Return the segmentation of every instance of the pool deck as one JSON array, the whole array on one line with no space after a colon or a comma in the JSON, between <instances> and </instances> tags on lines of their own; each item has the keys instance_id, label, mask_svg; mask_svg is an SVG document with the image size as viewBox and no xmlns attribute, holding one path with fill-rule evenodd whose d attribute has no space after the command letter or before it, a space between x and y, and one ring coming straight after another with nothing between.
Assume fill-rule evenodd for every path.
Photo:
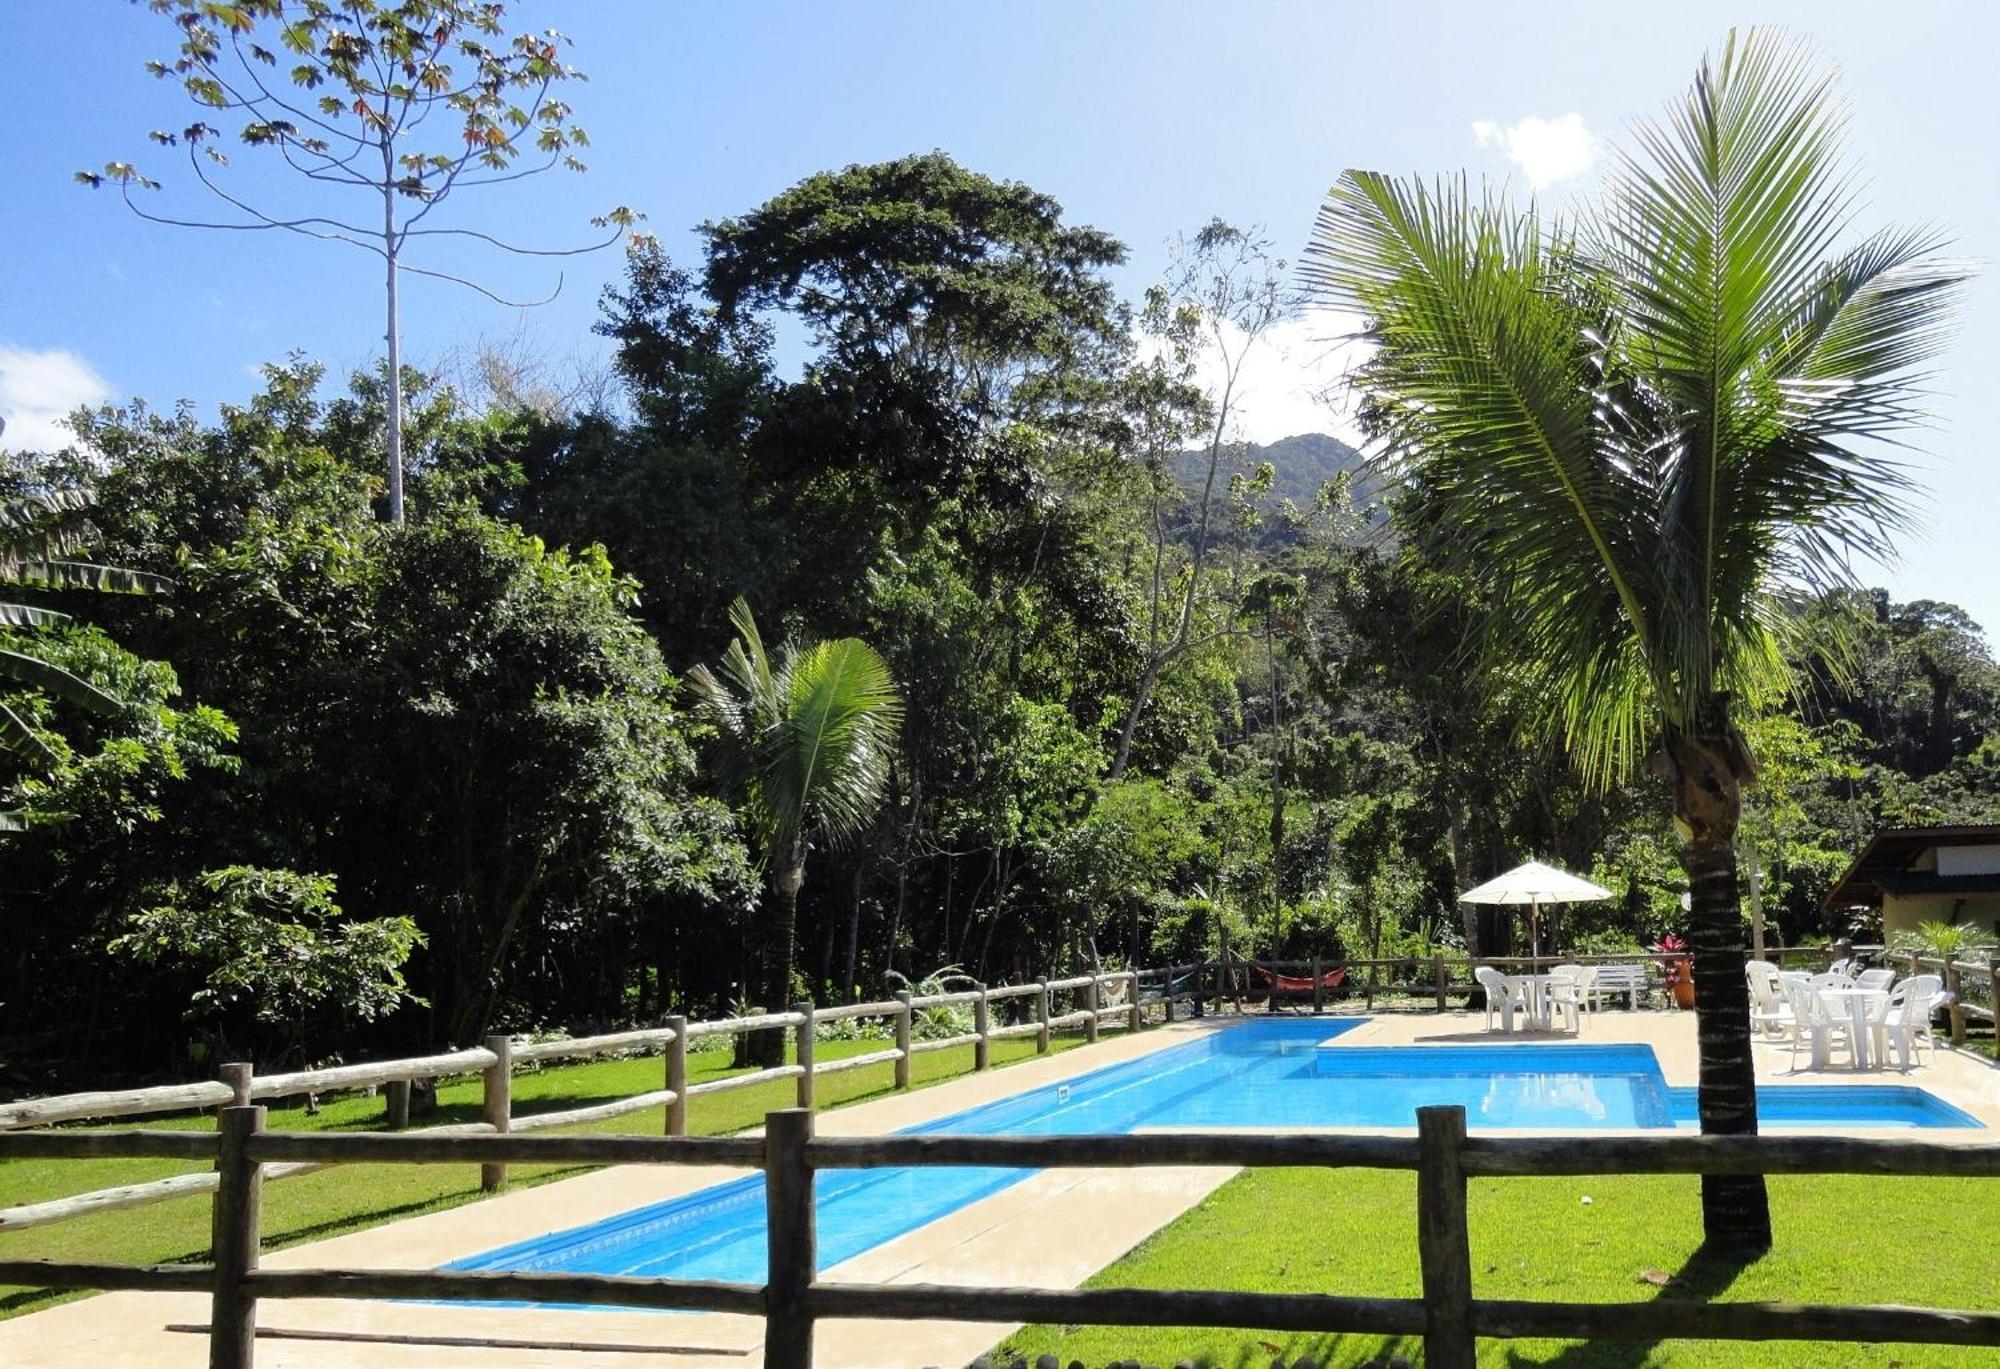
<instances>
[{"instance_id":1,"label":"pool deck","mask_svg":"<svg viewBox=\"0 0 2000 1369\"><path fill-rule=\"evenodd\" d=\"M761 1319L715 1314L687 1315L300 1299L261 1305L260 1329L407 1337L470 1337L517 1342L508 1348L259 1338L259 1369L340 1369L391 1364L426 1369L547 1366L551 1369L634 1369L638 1366L726 1369L760 1363ZM1193 1206L1231 1176L1218 1169L1049 1170L822 1272L841 1281L1074 1287ZM721 1168L625 1167L605 1170L269 1254L266 1267L425 1268L688 1193L742 1173ZM196 1369L205 1362L205 1336L167 1330L173 1324L206 1324L207 1299L196 1295L109 1293L0 1323L0 1364L13 1369L55 1369L85 1364L105 1369ZM1168 1048L1236 1019L1212 1018L1132 1035L1110 1035L1100 1044L821 1114L820 1134L857 1135L889 1132ZM964 1364L1012 1329L991 1323L822 1322L815 1357L819 1369L875 1369ZM1803 1084L1916 1083L2000 1130L2000 1065L1962 1053L1939 1051L1919 1070L1788 1072L1784 1047L1757 1047L1758 1081ZM1695 1083L1696 1051L1691 1013L1609 1011L1587 1017L1582 1041L1651 1045L1671 1086ZM1487 1034L1482 1013L1396 1014L1375 1017L1336 1038L1340 1045L1454 1045L1578 1039L1543 1033ZM1992 1130L1927 1131L1927 1140L1990 1142Z\"/></svg>"}]
</instances>

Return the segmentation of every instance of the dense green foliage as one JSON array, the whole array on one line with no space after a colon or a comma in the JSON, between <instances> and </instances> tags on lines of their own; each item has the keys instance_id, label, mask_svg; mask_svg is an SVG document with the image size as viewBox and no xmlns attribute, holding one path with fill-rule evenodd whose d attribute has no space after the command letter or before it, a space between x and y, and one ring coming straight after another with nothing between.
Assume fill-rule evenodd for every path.
<instances>
[{"instance_id":1,"label":"dense green foliage","mask_svg":"<svg viewBox=\"0 0 2000 1369\"><path fill-rule=\"evenodd\" d=\"M93 602L94 627L36 630L38 652L125 702L113 715L8 694L55 756L4 758L7 806L29 826L0 845L0 1063L6 1087L190 1072L221 1048L312 1059L474 1039L483 1029L610 1025L770 998L762 834L686 676L726 654L739 595L774 642L856 639L880 655L904 711L874 806L856 805L844 840L815 843L795 907L800 987L826 1002L954 965L983 980L1214 949L1328 956L1511 944L1515 919L1458 912L1454 892L1532 854L1591 871L1621 897L1561 919L1565 945L1635 944L1682 925L1677 847L1657 779L1586 788L1557 739L1520 726L1519 684L1474 653L1492 591L1380 527L1394 514L1317 443L1257 452L1214 430L1220 402L1144 321L1197 338L1224 269L1261 281L1255 235L1204 229L1154 296L1128 309L1105 275L1124 250L1041 195L929 155L817 175L704 233L704 260L681 266L642 243L603 308L622 394L617 406L572 413L476 404L434 385L411 396L409 522L377 522L384 412L379 375L337 390L296 357L215 422L134 405L83 416L77 451L14 459L9 492L96 491L98 559L174 579L172 595ZM1766 766L1746 817L1769 919L1785 938L1843 933L1817 906L1840 864L1879 821L2000 814L2000 668L1956 609L1836 591L1805 607L1863 644L1850 670L1797 637L1798 695L1766 699L1744 732ZM285 981L214 949L269 937L306 946L312 983L363 986L382 1011L272 1012Z\"/></svg>"}]
</instances>

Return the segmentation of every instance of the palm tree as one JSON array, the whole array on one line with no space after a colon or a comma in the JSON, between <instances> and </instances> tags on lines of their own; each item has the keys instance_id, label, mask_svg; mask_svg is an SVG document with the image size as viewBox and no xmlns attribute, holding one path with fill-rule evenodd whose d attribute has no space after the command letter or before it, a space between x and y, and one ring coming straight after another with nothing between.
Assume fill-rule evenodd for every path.
<instances>
[{"instance_id":1,"label":"palm tree","mask_svg":"<svg viewBox=\"0 0 2000 1369\"><path fill-rule=\"evenodd\" d=\"M36 592L83 590L114 593L164 592L172 582L151 574L69 558L90 531L80 520L91 504L88 495L78 491L53 491L0 500L0 585L17 586ZM0 646L0 676L92 712L111 713L121 707L120 701L64 668L24 651ZM51 751L25 719L4 702L0 702L0 750L32 759L48 759ZM10 599L0 600L0 629L43 629L68 623L70 616L41 604ZM20 830L19 815L0 811L0 831Z\"/></svg>"},{"instance_id":2,"label":"palm tree","mask_svg":"<svg viewBox=\"0 0 2000 1369\"><path fill-rule=\"evenodd\" d=\"M1457 181L1430 186L1349 171L1334 188L1317 224L1306 273L1318 299L1364 314L1376 345L1362 380L1388 456L1410 485L1412 541L1443 565L1477 574L1495 593L1488 653L1593 779L1610 783L1650 757L1668 783L1691 886L1703 1132L1754 1133L1756 1117L1734 837L1754 762L1736 721L1741 700L1786 684L1787 596L1844 580L1850 554L1884 555L1904 519L1905 472L1885 455L1886 442L1923 416L1916 369L1937 352L1962 269L1937 258L1938 240L1922 232L1886 232L1848 244L1852 191L1840 154L1842 120L1829 85L1801 51L1755 31L1729 40L1663 122L1636 127L1636 148L1615 160L1601 204L1568 226ZM1716 1248L1763 1249L1771 1238L1763 1179L1709 1176L1703 1183L1704 1234Z\"/></svg>"},{"instance_id":3,"label":"palm tree","mask_svg":"<svg viewBox=\"0 0 2000 1369\"><path fill-rule=\"evenodd\" d=\"M690 680L731 748L743 809L761 854L772 899L772 916L764 948L766 1005L780 1011L792 995L796 958L796 905L809 850L815 842L839 843L864 831L886 790L901 717L901 703L885 662L874 649L854 637L815 643L786 643L773 665L747 603L739 597L731 606L730 620L737 633L715 673L703 665L692 670ZM756 1051L761 1063L776 1064L782 1053L782 1033L761 1033Z\"/></svg>"}]
</instances>

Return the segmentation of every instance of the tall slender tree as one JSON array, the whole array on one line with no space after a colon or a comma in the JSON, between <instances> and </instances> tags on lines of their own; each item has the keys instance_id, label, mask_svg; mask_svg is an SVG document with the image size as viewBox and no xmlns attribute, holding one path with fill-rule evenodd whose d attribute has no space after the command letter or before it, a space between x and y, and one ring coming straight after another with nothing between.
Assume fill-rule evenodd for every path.
<instances>
[{"instance_id":1,"label":"tall slender tree","mask_svg":"<svg viewBox=\"0 0 2000 1369\"><path fill-rule=\"evenodd\" d=\"M715 672L703 665L690 672L691 683L730 744L745 813L759 848L771 897L771 916L764 948L764 989L768 1009L780 1011L791 997L796 966L796 904L813 842L838 843L864 831L886 792L903 708L886 663L873 648L855 638L785 645L774 662L768 653L748 604L738 598L729 615L737 634ZM763 1063L775 1064L783 1045L782 1033L762 1033L756 1046Z\"/></svg>"},{"instance_id":2,"label":"tall slender tree","mask_svg":"<svg viewBox=\"0 0 2000 1369\"><path fill-rule=\"evenodd\" d=\"M561 59L568 40L557 31L506 33L506 4L489 0L147 0L180 31L176 55L147 65L154 76L179 82L205 118L177 131L154 131L153 142L183 149L196 182L224 205L231 217L213 222L151 211L132 192L161 188L128 161L76 175L88 186L115 185L132 211L152 223L242 231L282 231L357 247L379 258L384 267L388 516L403 520L403 385L400 337L400 276L406 273L460 284L500 303L512 303L464 274L407 262L405 252L441 238L476 243L518 255L554 258L599 250L617 240L637 217L622 207L591 222L612 232L599 241L568 248L529 248L468 226L447 226L431 218L457 191L518 181L554 169L584 170L577 153L589 140L555 90L583 74ZM245 147L273 149L303 183L302 198L282 208L227 182L225 142L232 134ZM375 217L351 218L339 204L358 194ZM233 131L205 119L232 121Z\"/></svg>"},{"instance_id":3,"label":"tall slender tree","mask_svg":"<svg viewBox=\"0 0 2000 1369\"><path fill-rule=\"evenodd\" d=\"M1452 180L1432 187L1353 170L1341 178L1320 216L1306 272L1318 296L1371 318L1376 349L1363 381L1382 418L1387 450L1418 492L1411 529L1445 565L1478 574L1494 587L1489 650L1595 779L1610 781L1654 756L1668 782L1692 892L1691 939L1699 1011L1700 1117L1704 1133L1754 1133L1756 1120L1735 840L1753 760L1738 723L1738 697L1783 677L1788 591L1844 579L1850 554L1887 555L1902 523L1907 476L1884 446L1925 415L1916 373L1938 350L1962 267L1941 259L1931 233L1893 230L1850 242L1852 181L1841 154L1842 117L1828 78L1802 49L1753 31L1731 37L1661 122L1638 125L1633 148L1615 161L1601 205L1570 226ZM1717 1248L1756 1249L1770 1244L1769 1208L1762 1177L1708 1176L1703 1183L1704 1233Z\"/></svg>"},{"instance_id":4,"label":"tall slender tree","mask_svg":"<svg viewBox=\"0 0 2000 1369\"><path fill-rule=\"evenodd\" d=\"M1149 290L1140 320L1158 352L1139 373L1152 383L1141 387L1153 400L1140 426L1148 473L1152 542L1141 669L1119 731L1109 778L1121 778L1130 763L1134 736L1164 672L1192 651L1236 632L1225 606L1217 624L1210 583L1218 527L1232 483L1229 463L1241 455L1242 381L1253 352L1296 308L1284 279L1286 263L1271 256L1269 243L1256 233L1215 219L1177 246L1167 281ZM1186 474L1175 467L1188 438L1201 433L1197 456Z\"/></svg>"}]
</instances>

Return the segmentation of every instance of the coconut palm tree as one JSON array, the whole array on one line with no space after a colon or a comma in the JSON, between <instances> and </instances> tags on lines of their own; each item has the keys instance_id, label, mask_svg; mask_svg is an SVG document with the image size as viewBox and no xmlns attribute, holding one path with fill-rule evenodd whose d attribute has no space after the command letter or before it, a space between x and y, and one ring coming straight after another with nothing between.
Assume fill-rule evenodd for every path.
<instances>
[{"instance_id":1,"label":"coconut palm tree","mask_svg":"<svg viewBox=\"0 0 2000 1369\"><path fill-rule=\"evenodd\" d=\"M81 519L91 503L87 495L77 491L53 491L0 500L0 585L24 588L34 595L55 591L82 590L116 593L164 592L172 582L151 574L74 559L70 556L89 534ZM121 707L118 700L70 671L25 651L0 645L0 676L69 704L103 714ZM0 700L0 750L33 759L47 758L50 749L16 710ZM70 617L41 603L0 598L0 629L43 629L68 623ZM0 812L0 831L19 830L20 820L16 814Z\"/></svg>"},{"instance_id":2,"label":"coconut palm tree","mask_svg":"<svg viewBox=\"0 0 2000 1369\"><path fill-rule=\"evenodd\" d=\"M781 1010L792 995L796 958L796 903L813 843L839 843L864 831L886 790L901 717L901 703L886 663L874 649L854 637L815 643L787 643L773 663L746 601L738 598L729 614L737 635L714 672L704 665L691 671L690 681L729 744L742 806L760 853L771 895L771 918L764 946L764 992L769 1010ZM755 1052L761 1063L775 1064L782 1052L782 1033L761 1033Z\"/></svg>"},{"instance_id":3,"label":"coconut palm tree","mask_svg":"<svg viewBox=\"0 0 2000 1369\"><path fill-rule=\"evenodd\" d=\"M1594 779L1610 782L1651 760L1668 784L1689 878L1704 1133L1754 1133L1756 1118L1734 835L1754 763L1736 719L1745 698L1784 684L1788 594L1844 580L1850 555L1884 556L1903 521L1907 476L1887 443L1924 416L1917 371L1937 351L1962 271L1926 232L1851 237L1852 182L1841 156L1842 117L1829 85L1802 50L1754 31L1734 34L1662 121L1636 126L1633 148L1614 160L1601 201L1568 224L1455 180L1431 186L1349 171L1320 214L1306 269L1315 295L1366 317L1376 346L1361 378L1388 457L1410 488L1410 537L1439 563L1478 575L1495 595L1487 652ZM1768 1204L1761 1178L1709 1177L1703 1183L1704 1232L1715 1247L1757 1250L1770 1242Z\"/></svg>"}]
</instances>

